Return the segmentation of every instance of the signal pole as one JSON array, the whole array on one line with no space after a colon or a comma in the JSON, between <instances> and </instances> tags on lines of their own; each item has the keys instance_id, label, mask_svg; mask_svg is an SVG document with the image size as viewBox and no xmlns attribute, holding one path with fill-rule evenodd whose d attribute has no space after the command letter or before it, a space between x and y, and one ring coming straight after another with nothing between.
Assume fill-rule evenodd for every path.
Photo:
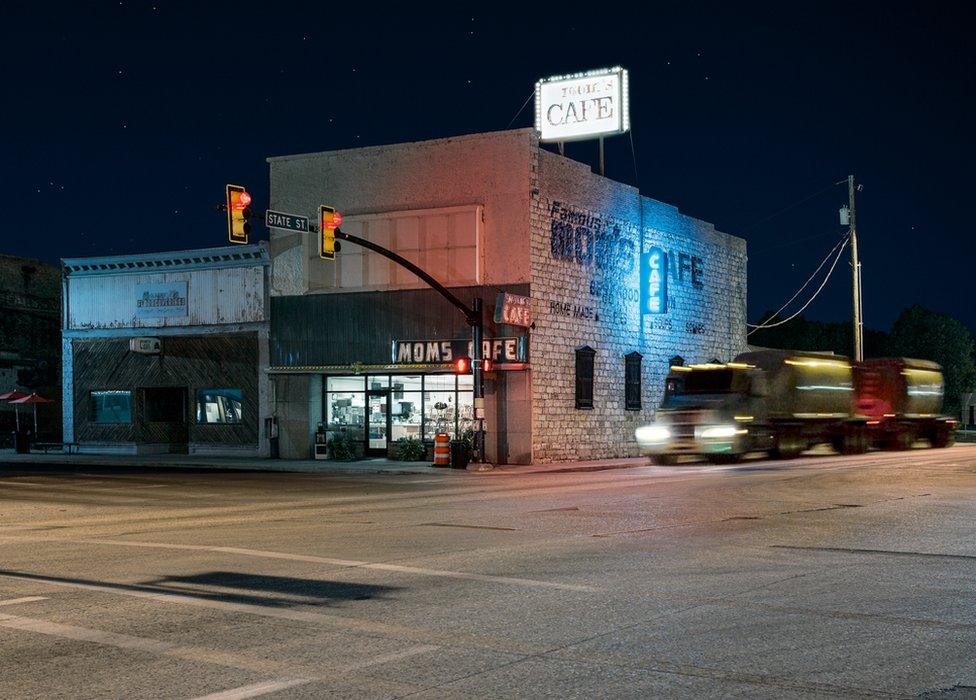
<instances>
[{"instance_id":1,"label":"signal pole","mask_svg":"<svg viewBox=\"0 0 976 700\"><path fill-rule=\"evenodd\" d=\"M854 175L849 175L847 179L849 198L849 229L851 249L852 283L853 314L854 360L860 362L864 360L863 346L863 334L861 278L861 270L858 253L855 200L856 189Z\"/></svg>"}]
</instances>

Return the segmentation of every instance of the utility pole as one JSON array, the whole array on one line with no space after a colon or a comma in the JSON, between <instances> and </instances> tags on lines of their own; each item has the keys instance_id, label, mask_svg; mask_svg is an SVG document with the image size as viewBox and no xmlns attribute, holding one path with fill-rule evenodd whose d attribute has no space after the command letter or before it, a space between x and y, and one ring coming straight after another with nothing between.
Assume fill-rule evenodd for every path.
<instances>
[{"instance_id":1,"label":"utility pole","mask_svg":"<svg viewBox=\"0 0 976 700\"><path fill-rule=\"evenodd\" d=\"M856 190L854 175L849 175L847 179L849 198L849 230L851 250L853 312L854 354L855 361L860 362L864 360L863 345L863 332L861 278L861 270L858 253L855 200Z\"/></svg>"},{"instance_id":2,"label":"utility pole","mask_svg":"<svg viewBox=\"0 0 976 700\"><path fill-rule=\"evenodd\" d=\"M484 376L483 365L484 361L483 344L483 301L481 297L475 297L472 308L473 314L468 320L472 327L473 343L473 360L472 364L473 380L473 400L474 418L476 429L474 433L474 455L479 465L485 463L485 437L484 424L485 420L484 395Z\"/></svg>"}]
</instances>

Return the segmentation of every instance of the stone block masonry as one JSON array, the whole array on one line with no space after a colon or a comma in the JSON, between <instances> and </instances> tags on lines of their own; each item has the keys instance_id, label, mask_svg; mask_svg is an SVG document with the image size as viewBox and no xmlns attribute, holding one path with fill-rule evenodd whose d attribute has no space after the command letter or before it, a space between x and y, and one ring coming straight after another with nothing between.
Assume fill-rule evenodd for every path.
<instances>
[{"instance_id":1,"label":"stone block masonry","mask_svg":"<svg viewBox=\"0 0 976 700\"><path fill-rule=\"evenodd\" d=\"M532 388L533 460L537 462L631 456L637 455L633 429L653 419L655 408L660 402L671 358L681 356L686 362L727 361L745 348L746 276L746 241L717 231L712 225L681 214L676 208L643 196L634 188L593 174L587 166L537 148L533 165L535 184L531 207L530 259L533 312L537 324L530 337L533 357ZM641 315L640 255L657 247L667 253L665 313ZM575 349L587 345L595 351L593 409L575 409ZM625 355L635 351L642 355L642 409L625 410Z\"/></svg>"}]
</instances>

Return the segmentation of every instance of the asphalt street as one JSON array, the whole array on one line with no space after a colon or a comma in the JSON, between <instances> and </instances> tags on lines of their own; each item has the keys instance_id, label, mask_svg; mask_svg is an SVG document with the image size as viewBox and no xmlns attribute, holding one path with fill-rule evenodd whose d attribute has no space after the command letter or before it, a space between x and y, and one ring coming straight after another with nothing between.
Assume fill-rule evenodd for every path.
<instances>
[{"instance_id":1,"label":"asphalt street","mask_svg":"<svg viewBox=\"0 0 976 700\"><path fill-rule=\"evenodd\" d=\"M314 474L98 469L61 473L21 466L0 467L0 698L635 697L976 697L976 445L949 449L752 462L731 466L646 467L593 473L330 476Z\"/></svg>"}]
</instances>

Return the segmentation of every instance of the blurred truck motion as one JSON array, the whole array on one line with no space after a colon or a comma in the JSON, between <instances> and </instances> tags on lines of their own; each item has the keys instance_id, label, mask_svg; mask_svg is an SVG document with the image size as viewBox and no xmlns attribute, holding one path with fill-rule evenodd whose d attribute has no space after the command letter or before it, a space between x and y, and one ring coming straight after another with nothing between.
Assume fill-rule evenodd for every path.
<instances>
[{"instance_id":1,"label":"blurred truck motion","mask_svg":"<svg viewBox=\"0 0 976 700\"><path fill-rule=\"evenodd\" d=\"M822 353L770 350L742 353L729 363L673 366L667 377L665 394L654 423L638 428L635 434L640 450L657 464L674 464L685 456L721 463L735 462L747 453L763 451L776 458L789 459L818 444L828 443L840 454L861 454L873 447L884 449L909 449L921 438L936 448L953 444L956 420L941 415L944 384L940 366L932 362L900 358L870 360L855 364L845 357Z\"/></svg>"}]
</instances>

